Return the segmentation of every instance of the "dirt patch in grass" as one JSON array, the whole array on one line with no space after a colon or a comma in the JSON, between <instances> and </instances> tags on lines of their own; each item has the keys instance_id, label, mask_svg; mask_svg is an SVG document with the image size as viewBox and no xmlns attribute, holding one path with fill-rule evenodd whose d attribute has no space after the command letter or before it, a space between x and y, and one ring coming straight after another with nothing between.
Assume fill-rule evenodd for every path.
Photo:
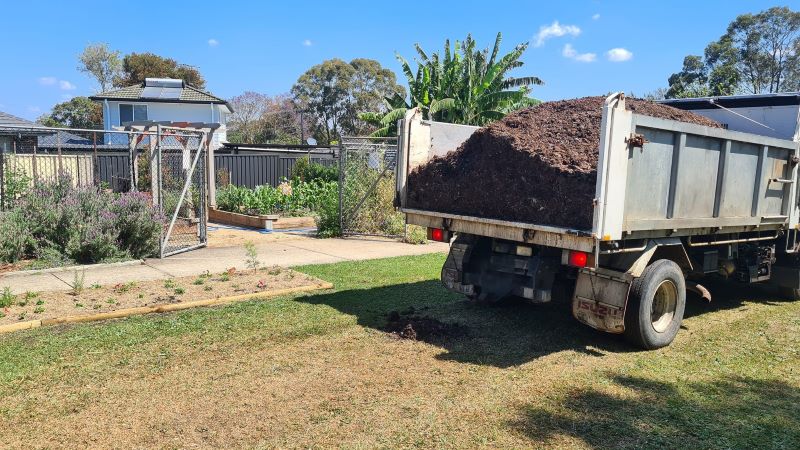
<instances>
[{"instance_id":1,"label":"dirt patch in grass","mask_svg":"<svg viewBox=\"0 0 800 450\"><path fill-rule=\"evenodd\" d=\"M257 270L239 270L232 268L225 272L213 274L209 272L196 276L137 282L122 283L113 285L92 285L68 292L39 292L31 291L16 295L12 304L0 310L0 325L11 324L23 321L87 315L135 307L170 304L256 293L318 284L322 281L308 275L285 268L276 266Z\"/></svg>"},{"instance_id":2,"label":"dirt patch in grass","mask_svg":"<svg viewBox=\"0 0 800 450\"><path fill-rule=\"evenodd\" d=\"M549 102L513 113L477 131L456 150L415 169L409 176L409 206L413 208L566 227L584 230L591 228L599 150L603 97L588 97L577 99ZM695 113L643 100L626 99L627 108L638 114L714 127L722 125Z\"/></svg>"},{"instance_id":3,"label":"dirt patch in grass","mask_svg":"<svg viewBox=\"0 0 800 450\"><path fill-rule=\"evenodd\" d=\"M460 337L466 335L468 330L466 326L456 323L446 323L432 317L417 314L417 310L412 307L401 312L397 311L392 311L387 314L387 323L384 330L399 338L412 340L433 341L448 338Z\"/></svg>"}]
</instances>

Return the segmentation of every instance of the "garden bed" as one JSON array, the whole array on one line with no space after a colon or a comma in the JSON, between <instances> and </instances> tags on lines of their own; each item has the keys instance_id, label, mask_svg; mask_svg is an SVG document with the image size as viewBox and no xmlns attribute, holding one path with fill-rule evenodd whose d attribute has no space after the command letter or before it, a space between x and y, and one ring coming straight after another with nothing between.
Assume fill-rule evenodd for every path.
<instances>
[{"instance_id":1,"label":"garden bed","mask_svg":"<svg viewBox=\"0 0 800 450\"><path fill-rule=\"evenodd\" d=\"M316 227L315 218L310 216L286 217L276 214L258 215L254 215L231 212L217 209L209 209L209 220L216 223L252 228L271 230L283 230L305 228L311 228Z\"/></svg>"},{"instance_id":2,"label":"garden bed","mask_svg":"<svg viewBox=\"0 0 800 450\"><path fill-rule=\"evenodd\" d=\"M257 270L240 271L232 268L223 273L186 277L101 286L87 286L68 292L26 292L3 300L10 305L0 309L0 331L29 328L52 324L98 320L157 312L161 312L233 302L257 297L283 295L293 292L329 288L330 284L305 274L276 266Z\"/></svg>"}]
</instances>

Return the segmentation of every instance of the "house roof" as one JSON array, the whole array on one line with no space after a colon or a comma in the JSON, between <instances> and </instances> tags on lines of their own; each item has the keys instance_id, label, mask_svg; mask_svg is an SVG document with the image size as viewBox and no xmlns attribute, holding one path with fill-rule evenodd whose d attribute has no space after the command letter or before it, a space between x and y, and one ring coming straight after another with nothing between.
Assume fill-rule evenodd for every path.
<instances>
[{"instance_id":1,"label":"house roof","mask_svg":"<svg viewBox=\"0 0 800 450\"><path fill-rule=\"evenodd\" d=\"M32 127L40 127L42 126L35 123L18 117L4 112L0 111L0 126L14 126L21 127L19 126Z\"/></svg>"},{"instance_id":2,"label":"house roof","mask_svg":"<svg viewBox=\"0 0 800 450\"><path fill-rule=\"evenodd\" d=\"M233 110L230 104L225 100L207 92L190 85L180 80L147 78L145 81L137 85L129 86L111 90L88 97L92 100L98 101L105 100L135 100L149 102L186 103L211 103L224 105L232 112ZM152 88L159 88L162 87L166 90L180 90L178 96L151 96L148 90ZM170 87L176 85L181 87Z\"/></svg>"}]
</instances>

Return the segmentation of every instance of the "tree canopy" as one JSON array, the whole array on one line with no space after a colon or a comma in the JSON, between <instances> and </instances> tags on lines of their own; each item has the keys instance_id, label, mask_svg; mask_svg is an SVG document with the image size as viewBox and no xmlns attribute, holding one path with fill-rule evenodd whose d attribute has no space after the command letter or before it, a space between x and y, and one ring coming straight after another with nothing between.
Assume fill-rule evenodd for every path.
<instances>
[{"instance_id":1,"label":"tree canopy","mask_svg":"<svg viewBox=\"0 0 800 450\"><path fill-rule=\"evenodd\" d=\"M396 95L405 96L405 90L396 83L396 76L391 70L383 68L378 61L367 59L355 59L348 63L338 58L325 61L311 68L300 77L292 88L291 92L299 109L306 110L317 129L318 139L329 143L338 139L343 134L364 134L373 130L370 123L360 118L360 113L377 110L387 110L382 99Z\"/></svg>"},{"instance_id":2,"label":"tree canopy","mask_svg":"<svg viewBox=\"0 0 800 450\"><path fill-rule=\"evenodd\" d=\"M300 123L299 114L289 94L284 94L272 97L252 91L248 91L229 99L234 111L228 118L228 141L236 143L267 143L296 144L300 143Z\"/></svg>"},{"instance_id":3,"label":"tree canopy","mask_svg":"<svg viewBox=\"0 0 800 450\"><path fill-rule=\"evenodd\" d=\"M96 43L87 46L78 57L79 61L78 70L91 76L96 80L99 85L101 92L105 91L112 87L113 81L121 75L122 65L122 61L120 58L120 52L109 49L108 45L104 43Z\"/></svg>"},{"instance_id":4,"label":"tree canopy","mask_svg":"<svg viewBox=\"0 0 800 450\"><path fill-rule=\"evenodd\" d=\"M102 108L100 104L92 101L86 97L79 96L65 102L57 104L53 107L50 113L43 115L36 121L45 126L63 128L63 127L89 129L101 129L103 124Z\"/></svg>"},{"instance_id":5,"label":"tree canopy","mask_svg":"<svg viewBox=\"0 0 800 450\"><path fill-rule=\"evenodd\" d=\"M719 39L708 44L703 55L689 55L684 60L682 70L669 76L667 98L727 95L739 93L773 93L800 89L800 13L785 7L774 7L756 14L744 14L737 17Z\"/></svg>"},{"instance_id":6,"label":"tree canopy","mask_svg":"<svg viewBox=\"0 0 800 450\"><path fill-rule=\"evenodd\" d=\"M170 78L181 79L191 85L200 89L205 89L206 81L197 68L180 64L174 59L160 56L149 52L143 53L131 53L125 56L122 61L122 74L116 78L113 83L115 87L123 87L138 84L144 82L145 78L153 77L158 78Z\"/></svg>"},{"instance_id":7,"label":"tree canopy","mask_svg":"<svg viewBox=\"0 0 800 450\"><path fill-rule=\"evenodd\" d=\"M525 65L520 59L529 43L518 44L510 53L501 55L500 50L502 35L498 33L492 48L478 49L475 41L469 34L463 41L455 41L454 46L446 39L442 54L435 52L429 55L419 44L415 45L417 69L413 70L407 60L398 54L397 56L409 84L410 99L397 95L384 100L391 110L386 114L374 113L361 114L363 119L370 121L380 128L372 135L383 136L395 134L397 120L401 118L409 108L419 107L425 118L461 124L482 125L501 118L510 112L523 107L535 105L538 101L530 97L531 86L544 83L536 76L515 77L508 75L511 71Z\"/></svg>"}]
</instances>

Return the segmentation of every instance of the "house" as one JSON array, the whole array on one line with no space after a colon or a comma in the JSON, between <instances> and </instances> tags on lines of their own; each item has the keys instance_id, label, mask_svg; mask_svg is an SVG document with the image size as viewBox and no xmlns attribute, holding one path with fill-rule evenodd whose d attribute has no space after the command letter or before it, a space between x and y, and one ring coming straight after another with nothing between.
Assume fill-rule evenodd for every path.
<instances>
[{"instance_id":1,"label":"house","mask_svg":"<svg viewBox=\"0 0 800 450\"><path fill-rule=\"evenodd\" d=\"M0 153L28 153L32 151L40 137L49 133L40 125L4 112L0 111Z\"/></svg>"},{"instance_id":2,"label":"house","mask_svg":"<svg viewBox=\"0 0 800 450\"><path fill-rule=\"evenodd\" d=\"M161 122L190 123L201 123L218 125L213 134L211 148L219 148L226 140L226 116L234 111L227 101L190 85L179 79L147 78L140 84L111 90L94 95L89 99L102 103L103 110L104 130L120 129L133 124Z\"/></svg>"}]
</instances>

